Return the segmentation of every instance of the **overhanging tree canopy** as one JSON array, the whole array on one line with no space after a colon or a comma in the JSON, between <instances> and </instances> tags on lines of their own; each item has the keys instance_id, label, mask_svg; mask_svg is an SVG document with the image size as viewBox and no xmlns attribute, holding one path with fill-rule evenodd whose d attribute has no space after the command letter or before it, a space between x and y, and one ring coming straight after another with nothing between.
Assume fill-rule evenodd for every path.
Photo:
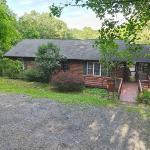
<instances>
[{"instance_id":1,"label":"overhanging tree canopy","mask_svg":"<svg viewBox=\"0 0 150 150\"><path fill-rule=\"evenodd\" d=\"M56 16L60 16L61 15L61 11L66 7L72 6L85 7L90 9L94 11L97 17L99 17L102 21L103 19L103 24L102 29L114 29L115 26L115 32L118 28L116 27L123 28L124 28L124 39L128 40L129 41L134 42L136 36L136 32L137 30L141 30L150 18L150 1L148 0L70 0L69 2L67 1L62 4L61 3L58 7L54 4L50 6L50 12ZM120 23L120 21L115 19L118 14L123 14L124 20L124 22ZM115 36L115 38L120 36L118 35L113 35Z\"/></svg>"}]
</instances>

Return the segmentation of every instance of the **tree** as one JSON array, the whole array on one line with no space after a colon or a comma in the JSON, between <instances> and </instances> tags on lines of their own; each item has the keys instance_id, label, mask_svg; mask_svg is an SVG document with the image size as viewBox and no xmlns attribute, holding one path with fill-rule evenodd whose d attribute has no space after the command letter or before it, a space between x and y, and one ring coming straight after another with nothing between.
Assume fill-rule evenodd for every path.
<instances>
[{"instance_id":1,"label":"tree","mask_svg":"<svg viewBox=\"0 0 150 150\"><path fill-rule=\"evenodd\" d=\"M13 44L14 44L20 39L20 35L18 31L17 30L17 22L15 16L10 10L8 6L6 5L6 1L4 0L0 0L0 74L1 76L4 68L4 65L6 65L7 61L3 59L3 54L11 48Z\"/></svg>"},{"instance_id":2,"label":"tree","mask_svg":"<svg viewBox=\"0 0 150 150\"><path fill-rule=\"evenodd\" d=\"M150 21L144 26L142 31L138 32L138 36L137 34L138 38L137 41L135 42L145 44L150 44Z\"/></svg>"},{"instance_id":3,"label":"tree","mask_svg":"<svg viewBox=\"0 0 150 150\"><path fill-rule=\"evenodd\" d=\"M3 51L9 50L14 43L16 43L16 42L19 38L19 32L17 30L17 23L14 15L9 9L4 0L0 0L0 51L1 51L0 53L2 54L5 52Z\"/></svg>"},{"instance_id":4,"label":"tree","mask_svg":"<svg viewBox=\"0 0 150 150\"><path fill-rule=\"evenodd\" d=\"M149 16L150 10L150 1L148 0L83 0L70 0L65 2L63 2L65 3L60 5L62 6L57 6L54 4L50 6L50 14L52 14L56 16L60 16L61 15L61 11L66 7L70 7L68 6L74 7L76 6L81 7L85 7L90 9L94 11L98 18L99 18L104 21L102 28L109 27L109 24L112 23L116 25L114 27L118 26L122 28L125 28L126 32L125 31L124 37L125 37L127 41L129 36L131 42L134 42L135 38L137 33L135 31L142 29L143 25L150 19L150 14ZM120 14L124 14L123 15L125 21L123 22L118 22L120 21L115 18L117 18L116 16ZM136 35L135 36L131 36L134 35Z\"/></svg>"},{"instance_id":5,"label":"tree","mask_svg":"<svg viewBox=\"0 0 150 150\"><path fill-rule=\"evenodd\" d=\"M99 32L96 30L94 30L90 27L86 27L81 30L77 29L73 29L70 31L72 35L73 38L76 39L97 39L99 36Z\"/></svg>"},{"instance_id":6,"label":"tree","mask_svg":"<svg viewBox=\"0 0 150 150\"><path fill-rule=\"evenodd\" d=\"M58 38L70 38L71 36L71 35L68 28L67 29L67 25L62 21L53 17L50 17L48 13L43 13L41 14L35 11L31 11L28 15L27 12L25 15L20 18L19 19L19 30L22 34L23 38L32 38L30 39L37 38L43 38L47 39Z\"/></svg>"},{"instance_id":7,"label":"tree","mask_svg":"<svg viewBox=\"0 0 150 150\"><path fill-rule=\"evenodd\" d=\"M37 54L36 61L37 65L39 68L39 70L43 72L44 78L46 77L47 81L49 79L51 79L51 77L54 71L60 67L61 66L61 62L63 58L60 54L59 51L60 51L59 48L58 48L54 45L52 43L48 43L48 45L43 45L39 47Z\"/></svg>"},{"instance_id":8,"label":"tree","mask_svg":"<svg viewBox=\"0 0 150 150\"><path fill-rule=\"evenodd\" d=\"M9 77L10 78L15 79L19 77L20 73L21 73L23 68L22 67L22 62L21 62L17 60L13 60L8 58L4 58L3 60L2 75L5 76Z\"/></svg>"}]
</instances>

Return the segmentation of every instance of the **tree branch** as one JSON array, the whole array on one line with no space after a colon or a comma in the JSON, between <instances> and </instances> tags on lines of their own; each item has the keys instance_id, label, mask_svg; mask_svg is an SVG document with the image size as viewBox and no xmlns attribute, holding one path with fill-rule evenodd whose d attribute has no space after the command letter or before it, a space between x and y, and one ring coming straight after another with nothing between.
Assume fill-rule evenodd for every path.
<instances>
[{"instance_id":1,"label":"tree branch","mask_svg":"<svg viewBox=\"0 0 150 150\"><path fill-rule=\"evenodd\" d=\"M117 0L115 1L111 2L113 1L102 3L100 4L102 5L109 4L122 3L131 3L136 2L140 3L144 1L138 0L129 0L123 1L125 0L121 0L119 1ZM65 8L65 6L78 7L88 6L89 5L84 3L82 4L73 4L69 3L67 4L63 4L64 6ZM149 0L147 0L144 2L149 2Z\"/></svg>"}]
</instances>

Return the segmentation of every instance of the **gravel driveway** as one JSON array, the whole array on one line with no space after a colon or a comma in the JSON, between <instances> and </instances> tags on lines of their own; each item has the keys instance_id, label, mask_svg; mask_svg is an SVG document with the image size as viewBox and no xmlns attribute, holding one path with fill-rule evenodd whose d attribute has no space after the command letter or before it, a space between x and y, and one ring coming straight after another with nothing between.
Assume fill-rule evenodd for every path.
<instances>
[{"instance_id":1,"label":"gravel driveway","mask_svg":"<svg viewBox=\"0 0 150 150\"><path fill-rule=\"evenodd\" d=\"M130 113L125 110L121 106L116 108L93 107L89 106L74 106L61 104L56 102L44 99L32 99L31 97L20 95L2 95L1 93L0 98L0 150L150 150L150 145L148 145L150 141L150 120L145 121L140 118L137 113Z\"/></svg>"}]
</instances>

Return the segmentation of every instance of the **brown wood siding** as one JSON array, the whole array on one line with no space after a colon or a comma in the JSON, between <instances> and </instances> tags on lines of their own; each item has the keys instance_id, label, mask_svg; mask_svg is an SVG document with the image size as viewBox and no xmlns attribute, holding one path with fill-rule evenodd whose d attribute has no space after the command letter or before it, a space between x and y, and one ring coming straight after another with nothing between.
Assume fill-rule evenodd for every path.
<instances>
[{"instance_id":1,"label":"brown wood siding","mask_svg":"<svg viewBox=\"0 0 150 150\"><path fill-rule=\"evenodd\" d=\"M85 86L90 87L94 87L107 88L107 83L108 79L110 79L109 77L99 76L87 75L83 75L83 61L77 61L73 60L75 61L70 61L69 64L69 69L68 71L75 74L82 76L84 80L85 84ZM35 62L32 60L24 60L26 67L26 69L31 69L35 67ZM59 71L56 73L57 74Z\"/></svg>"},{"instance_id":2,"label":"brown wood siding","mask_svg":"<svg viewBox=\"0 0 150 150\"><path fill-rule=\"evenodd\" d=\"M150 89L150 80L139 80L141 81L141 85L143 89Z\"/></svg>"},{"instance_id":3,"label":"brown wood siding","mask_svg":"<svg viewBox=\"0 0 150 150\"><path fill-rule=\"evenodd\" d=\"M69 64L69 70L72 74L73 73L80 75L83 75L83 62L81 61L71 61Z\"/></svg>"},{"instance_id":4,"label":"brown wood siding","mask_svg":"<svg viewBox=\"0 0 150 150\"><path fill-rule=\"evenodd\" d=\"M85 86L90 87L94 87L107 88L107 80L111 78L107 77L98 76L88 75L83 75L83 61L70 61L69 66L69 71L72 73L74 73L82 76L84 80Z\"/></svg>"},{"instance_id":5,"label":"brown wood siding","mask_svg":"<svg viewBox=\"0 0 150 150\"><path fill-rule=\"evenodd\" d=\"M35 62L35 60L33 59L26 59L28 58L22 60L24 64L24 68L25 70L35 68L36 67Z\"/></svg>"},{"instance_id":6,"label":"brown wood siding","mask_svg":"<svg viewBox=\"0 0 150 150\"><path fill-rule=\"evenodd\" d=\"M118 78L124 78L124 68L117 68L115 71L115 68L112 72L112 76L114 76Z\"/></svg>"},{"instance_id":7,"label":"brown wood siding","mask_svg":"<svg viewBox=\"0 0 150 150\"><path fill-rule=\"evenodd\" d=\"M33 61L26 61L26 63L25 64L27 69L30 69L35 68L35 62Z\"/></svg>"},{"instance_id":8,"label":"brown wood siding","mask_svg":"<svg viewBox=\"0 0 150 150\"><path fill-rule=\"evenodd\" d=\"M83 76L85 84L85 86L90 87L94 87L107 88L107 81L112 78L108 77L104 77L98 76L86 75L84 76Z\"/></svg>"}]
</instances>

